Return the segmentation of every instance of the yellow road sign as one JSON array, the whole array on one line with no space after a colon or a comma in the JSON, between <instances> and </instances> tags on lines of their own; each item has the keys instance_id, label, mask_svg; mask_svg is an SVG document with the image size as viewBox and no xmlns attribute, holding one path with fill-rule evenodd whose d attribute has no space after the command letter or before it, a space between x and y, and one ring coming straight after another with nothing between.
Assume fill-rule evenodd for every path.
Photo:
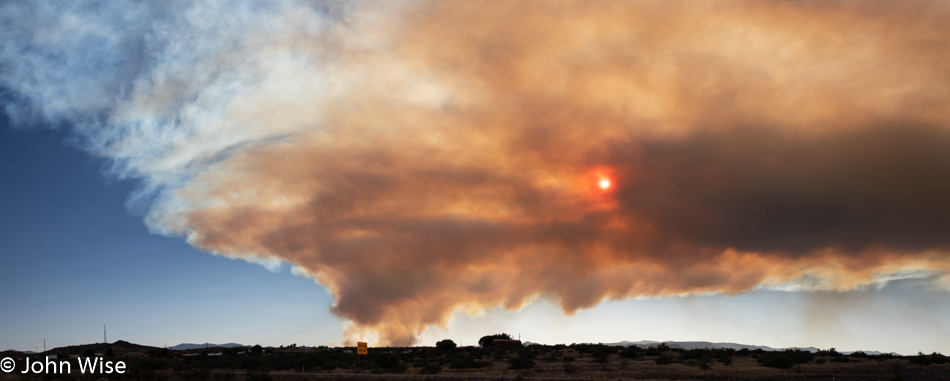
<instances>
[{"instance_id":1,"label":"yellow road sign","mask_svg":"<svg viewBox=\"0 0 950 381\"><path fill-rule=\"evenodd\" d=\"M360 355L366 355L368 354L367 343L365 342L358 342L357 350L357 354Z\"/></svg>"}]
</instances>

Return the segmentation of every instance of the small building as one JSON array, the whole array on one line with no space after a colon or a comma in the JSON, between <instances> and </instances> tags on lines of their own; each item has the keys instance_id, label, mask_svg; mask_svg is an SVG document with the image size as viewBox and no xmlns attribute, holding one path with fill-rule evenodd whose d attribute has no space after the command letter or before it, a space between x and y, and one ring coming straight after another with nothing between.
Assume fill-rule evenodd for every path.
<instances>
[{"instance_id":1,"label":"small building","mask_svg":"<svg viewBox=\"0 0 950 381\"><path fill-rule=\"evenodd\" d=\"M504 339L493 339L492 342L492 347L498 348L499 347L522 347L523 345L520 340Z\"/></svg>"}]
</instances>

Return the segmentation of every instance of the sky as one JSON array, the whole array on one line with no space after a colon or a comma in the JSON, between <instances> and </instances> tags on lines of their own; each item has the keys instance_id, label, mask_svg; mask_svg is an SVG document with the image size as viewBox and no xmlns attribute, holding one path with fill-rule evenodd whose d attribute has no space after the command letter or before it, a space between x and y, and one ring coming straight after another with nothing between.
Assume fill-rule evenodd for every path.
<instances>
[{"instance_id":1,"label":"sky","mask_svg":"<svg viewBox=\"0 0 950 381\"><path fill-rule=\"evenodd\" d=\"M686 340L900 352L948 352L950 271L950 89L948 5L937 1L884 2L738 1L695 3L641 2L334 2L264 1L13 3L0 4L0 160L0 257L0 286L10 297L0 319L0 348L28 349L99 341L102 323L114 338L151 345L209 341L272 345L341 345L364 339L376 345L430 345L446 337L468 345L487 333L507 332L538 343Z\"/></svg>"}]
</instances>

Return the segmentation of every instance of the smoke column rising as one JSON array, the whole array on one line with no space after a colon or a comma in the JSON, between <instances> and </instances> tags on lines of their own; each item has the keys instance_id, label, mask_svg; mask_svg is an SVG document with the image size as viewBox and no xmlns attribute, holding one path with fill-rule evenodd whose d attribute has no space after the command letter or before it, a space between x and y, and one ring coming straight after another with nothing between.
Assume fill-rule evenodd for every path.
<instances>
[{"instance_id":1,"label":"smoke column rising","mask_svg":"<svg viewBox=\"0 0 950 381\"><path fill-rule=\"evenodd\" d=\"M539 295L556 299L567 314L609 299L701 293L741 293L765 286L809 290L852 290L904 277L930 277L945 285L950 241L950 67L950 6L939 1L877 2L504 2L246 2L208 1L128 4L90 2L79 4L7 3L0 7L0 76L8 114L19 124L44 123L72 129L78 143L95 155L112 159L114 174L142 181L132 201L148 205L147 224L157 233L183 237L203 251L263 263L286 262L326 287L335 297L334 313L351 322L348 339L369 335L385 344L410 345L427 326L444 325L455 312L476 312L499 305L515 310ZM598 188L600 178L612 179L610 189Z\"/></svg>"}]
</instances>

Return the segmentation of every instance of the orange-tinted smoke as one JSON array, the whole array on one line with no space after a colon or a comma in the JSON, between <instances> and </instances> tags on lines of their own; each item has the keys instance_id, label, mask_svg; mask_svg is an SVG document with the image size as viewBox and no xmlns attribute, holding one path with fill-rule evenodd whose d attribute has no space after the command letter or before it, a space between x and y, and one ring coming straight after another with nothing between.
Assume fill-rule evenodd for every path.
<instances>
[{"instance_id":1,"label":"orange-tinted smoke","mask_svg":"<svg viewBox=\"0 0 950 381\"><path fill-rule=\"evenodd\" d=\"M517 308L538 295L555 297L568 313L609 299L705 292L738 293L807 278L814 289L844 290L874 282L878 275L910 268L946 272L950 239L950 65L950 5L935 1L890 2L750 1L720 2L438 2L360 13L343 32L334 68L341 77L358 67L355 84L330 102L313 102L323 116L310 130L271 144L245 149L215 165L177 193L190 207L185 218L190 239L196 247L232 256L268 256L298 265L334 294L334 312L387 344L407 345L429 326L444 324L453 313L498 306ZM601 176L609 176L613 185L607 192L597 186Z\"/></svg>"}]
</instances>

